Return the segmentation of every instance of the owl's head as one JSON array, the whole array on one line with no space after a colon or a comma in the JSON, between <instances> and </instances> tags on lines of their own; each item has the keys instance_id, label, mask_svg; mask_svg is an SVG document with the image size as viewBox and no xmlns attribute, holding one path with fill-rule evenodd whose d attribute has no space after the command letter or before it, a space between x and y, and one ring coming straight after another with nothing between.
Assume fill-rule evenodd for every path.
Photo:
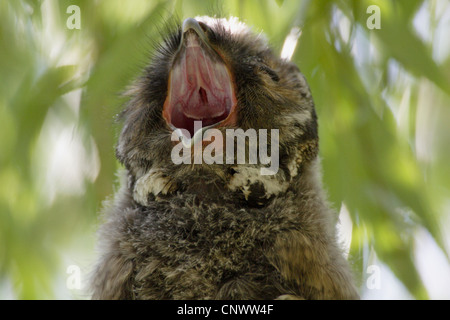
<instances>
[{"instance_id":1,"label":"owl's head","mask_svg":"<svg viewBox=\"0 0 450 320\"><path fill-rule=\"evenodd\" d=\"M219 19L207 17L188 18L167 35L156 51L150 64L129 92L131 99L122 114L124 124L117 148L117 156L129 172L129 187L136 201L144 206L151 198L168 196L178 192L190 192L232 199L236 197L251 205L264 205L274 196L287 191L293 180L301 176L302 166L317 157L318 147L317 120L311 93L304 77L295 64L278 57L273 53L263 35L252 30L236 19ZM271 167L271 163L264 162L259 156L264 147L272 160L278 162L274 174L262 174L261 168ZM237 146L231 157L228 153L232 140L237 143L243 142L245 146ZM226 139L232 131L245 134L243 139ZM199 151L213 157L213 162L198 157ZM260 146L262 132L267 133L265 146ZM239 156L239 147L246 152L244 163ZM174 155L182 154L182 162L174 160ZM250 155L252 146L257 159Z\"/></svg>"}]
</instances>

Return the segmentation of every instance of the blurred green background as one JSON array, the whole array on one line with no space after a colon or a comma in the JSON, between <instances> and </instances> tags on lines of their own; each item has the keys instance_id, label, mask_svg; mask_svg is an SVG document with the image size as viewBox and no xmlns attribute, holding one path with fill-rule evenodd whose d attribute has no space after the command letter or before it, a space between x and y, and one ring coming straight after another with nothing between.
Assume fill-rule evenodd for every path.
<instances>
[{"instance_id":1,"label":"blurred green background","mask_svg":"<svg viewBox=\"0 0 450 320\"><path fill-rule=\"evenodd\" d=\"M450 299L450 293L450 124L450 2L446 0L320 0L213 1L85 0L0 0L0 299L89 299L84 289L95 258L95 233L102 201L110 197L117 186L115 172L120 167L114 157L114 147L119 130L114 118L125 101L120 95L148 62L153 42L158 40L165 21L174 16L182 19L199 15L236 16L267 36L275 51L296 62L309 81L319 117L324 181L332 204L340 214L342 239L357 275L362 297L368 299ZM367 20L372 16L366 9L375 3L380 9L381 29L368 29ZM67 10L71 4L80 7L81 29L69 29L73 12Z\"/></svg>"}]
</instances>

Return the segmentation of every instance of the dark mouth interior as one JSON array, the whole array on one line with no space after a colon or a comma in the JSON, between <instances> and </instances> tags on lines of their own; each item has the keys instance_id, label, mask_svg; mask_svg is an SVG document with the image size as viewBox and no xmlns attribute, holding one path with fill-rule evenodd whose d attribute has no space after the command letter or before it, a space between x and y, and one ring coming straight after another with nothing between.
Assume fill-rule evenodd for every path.
<instances>
[{"instance_id":1,"label":"dark mouth interior","mask_svg":"<svg viewBox=\"0 0 450 320\"><path fill-rule=\"evenodd\" d=\"M200 87L196 94L198 95L197 99L191 99L195 101L200 101L201 105L196 109L204 109L191 116L188 111L189 107L183 108L183 105L179 105L172 109L171 117L171 123L175 128L188 130L192 138L195 132L195 129L201 127L209 127L226 119L230 114L232 106L230 98L222 102L224 106L219 106L218 110L223 109L223 113L218 115L214 115L209 112L211 105L208 101L208 93L206 89ZM197 127L195 127L195 121L202 123L197 123Z\"/></svg>"},{"instance_id":2,"label":"dark mouth interior","mask_svg":"<svg viewBox=\"0 0 450 320\"><path fill-rule=\"evenodd\" d=\"M196 129L194 126L196 121L201 121L201 125L197 127L202 127L200 128L211 126L222 121L226 119L226 116L219 117L215 118L198 120L199 119L193 119L183 115L176 121L178 122L173 122L172 125L177 128L182 129L189 131L190 135L190 137L193 137L195 133Z\"/></svg>"}]
</instances>

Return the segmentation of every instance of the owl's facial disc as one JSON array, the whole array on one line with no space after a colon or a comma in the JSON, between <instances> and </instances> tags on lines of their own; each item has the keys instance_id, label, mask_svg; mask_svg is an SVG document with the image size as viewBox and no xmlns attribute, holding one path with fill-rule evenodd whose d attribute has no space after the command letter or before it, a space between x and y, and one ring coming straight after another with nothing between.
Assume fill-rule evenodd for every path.
<instances>
[{"instance_id":1,"label":"owl's facial disc","mask_svg":"<svg viewBox=\"0 0 450 320\"><path fill-rule=\"evenodd\" d=\"M185 20L183 24L183 33L180 46L174 60L170 73L167 97L163 109L163 117L172 129L186 129L192 138L194 134L194 121L202 121L202 129L219 126L235 122L235 111L236 101L232 77L223 60L215 50L210 46L205 33L199 23L195 20L190 18Z\"/></svg>"}]
</instances>

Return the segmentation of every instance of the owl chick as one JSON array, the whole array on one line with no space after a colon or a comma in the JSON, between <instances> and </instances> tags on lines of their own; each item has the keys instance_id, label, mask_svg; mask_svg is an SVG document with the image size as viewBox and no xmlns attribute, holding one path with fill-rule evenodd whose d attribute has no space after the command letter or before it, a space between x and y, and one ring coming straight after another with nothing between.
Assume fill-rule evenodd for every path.
<instances>
[{"instance_id":1,"label":"owl chick","mask_svg":"<svg viewBox=\"0 0 450 320\"><path fill-rule=\"evenodd\" d=\"M94 299L356 299L358 294L347 262L344 258L336 236L336 214L328 205L321 185L318 158L318 125L311 92L303 75L293 63L279 58L272 52L265 38L234 18L226 19L200 17L186 20L165 38L149 65L130 91L129 103L122 113L123 126L116 150L117 157L124 167L120 189L105 209L105 221L99 230L100 257L94 272L91 285ZM270 150L277 161L276 170L263 174L270 164L260 158L250 160L250 151L238 162L238 152L226 137L230 129L242 132L270 133L267 138L252 142L249 134L240 140L246 148L255 147L258 153ZM195 161L195 151L207 151L213 142L216 147L209 154L227 161ZM182 161L174 161L174 149L193 152L184 156ZM214 139L204 133L214 129Z\"/></svg>"}]
</instances>

